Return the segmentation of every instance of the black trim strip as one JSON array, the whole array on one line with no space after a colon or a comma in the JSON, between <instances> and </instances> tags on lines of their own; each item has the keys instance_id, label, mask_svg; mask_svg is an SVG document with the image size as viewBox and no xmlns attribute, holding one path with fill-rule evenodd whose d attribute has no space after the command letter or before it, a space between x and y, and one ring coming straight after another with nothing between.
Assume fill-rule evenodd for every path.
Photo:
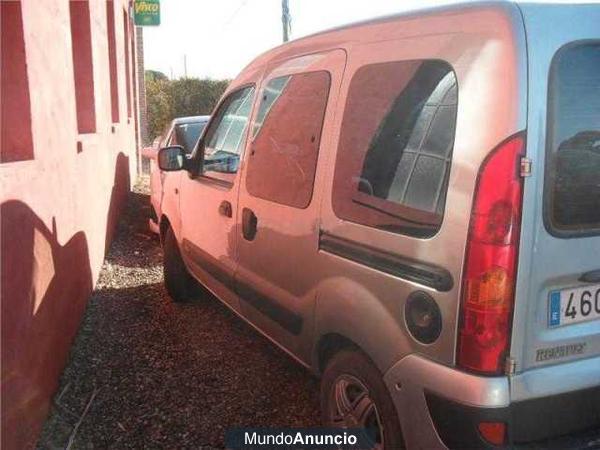
<instances>
[{"instance_id":1,"label":"black trim strip","mask_svg":"<svg viewBox=\"0 0 600 450\"><path fill-rule=\"evenodd\" d=\"M319 239L319 250L321 250L366 266L376 270L430 287L442 292L450 291L454 284L452 276L446 269L430 264L406 258L345 239L321 231Z\"/></svg>"},{"instance_id":2,"label":"black trim strip","mask_svg":"<svg viewBox=\"0 0 600 450\"><path fill-rule=\"evenodd\" d=\"M195 264L199 266L218 281L230 287L232 286L233 276L226 270L222 266L216 259L187 239L183 239L183 251L188 258Z\"/></svg>"},{"instance_id":3,"label":"black trim strip","mask_svg":"<svg viewBox=\"0 0 600 450\"><path fill-rule=\"evenodd\" d=\"M277 323L292 334L297 336L301 333L303 325L303 318L299 315L291 311L273 299L266 296L259 292L248 284L236 280L235 285L235 289L239 296L243 300L259 312L267 316Z\"/></svg>"},{"instance_id":4,"label":"black trim strip","mask_svg":"<svg viewBox=\"0 0 600 450\"><path fill-rule=\"evenodd\" d=\"M218 281L235 291L240 297L243 300L255 309L270 318L292 334L297 335L301 333L303 325L303 318L299 315L291 311L273 299L264 295L249 285L238 280L234 281L234 277L226 270L222 266L219 261L187 239L184 239L182 245L184 254L196 265L201 268Z\"/></svg>"}]
</instances>

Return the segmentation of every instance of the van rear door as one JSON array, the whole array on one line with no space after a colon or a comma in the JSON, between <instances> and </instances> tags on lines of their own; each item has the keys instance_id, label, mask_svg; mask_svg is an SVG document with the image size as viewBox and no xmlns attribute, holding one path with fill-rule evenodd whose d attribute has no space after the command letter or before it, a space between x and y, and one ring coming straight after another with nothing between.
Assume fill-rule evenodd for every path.
<instances>
[{"instance_id":1,"label":"van rear door","mask_svg":"<svg viewBox=\"0 0 600 450\"><path fill-rule=\"evenodd\" d=\"M528 50L528 110L527 155L532 161L532 172L525 182L521 239L511 351L516 373L525 372L531 369L559 365L567 375L565 364L600 364L600 26L600 5L561 5L521 4L526 29ZM596 366L596 371L585 369L582 376L561 377L559 372L552 372L555 376L544 378L544 386L526 386L516 378L512 399L536 395L533 391L544 389L544 395L569 391L597 385L600 381L600 366Z\"/></svg>"}]
</instances>

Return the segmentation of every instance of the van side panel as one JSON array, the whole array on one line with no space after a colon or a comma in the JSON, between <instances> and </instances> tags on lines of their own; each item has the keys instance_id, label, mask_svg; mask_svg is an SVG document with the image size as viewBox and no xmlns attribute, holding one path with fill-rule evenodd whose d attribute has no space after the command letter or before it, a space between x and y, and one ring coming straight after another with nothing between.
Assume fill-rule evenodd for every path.
<instances>
[{"instance_id":1,"label":"van side panel","mask_svg":"<svg viewBox=\"0 0 600 450\"><path fill-rule=\"evenodd\" d=\"M349 41L345 48L348 53L347 67L341 89L339 114L335 117L335 130L341 130L352 80L358 71L365 66L398 61L444 61L452 67L458 83L458 109L452 160L443 220L440 229L433 237L425 238L376 228L340 219L334 211L332 182L326 184L321 211L321 235L342 242L350 242L362 249L372 249L376 258L385 253L447 272L452 282L448 289L399 274L375 268L357 258L340 256L322 244L314 269L321 273L316 311L315 352L320 338L329 333L342 333L363 348L383 372L405 355L419 353L447 365L454 365L462 269L474 187L479 167L489 152L505 139L526 128L526 103L518 99L526 99L526 55L523 23L518 8L511 3L491 3L466 7L451 11L396 18L333 33L331 37ZM443 323L441 334L435 342L427 344L420 343L408 332L404 315L406 298L415 291L424 291L434 299L441 311ZM332 143L324 170L326 180L334 180L337 152L344 152L338 132ZM366 325L351 325L363 321Z\"/></svg>"}]
</instances>

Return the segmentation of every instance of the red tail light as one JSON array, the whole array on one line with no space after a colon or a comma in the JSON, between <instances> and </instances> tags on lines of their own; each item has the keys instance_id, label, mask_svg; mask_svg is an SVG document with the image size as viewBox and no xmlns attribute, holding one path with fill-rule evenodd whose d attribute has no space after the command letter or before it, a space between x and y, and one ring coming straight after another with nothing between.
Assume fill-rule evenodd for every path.
<instances>
[{"instance_id":1,"label":"red tail light","mask_svg":"<svg viewBox=\"0 0 600 450\"><path fill-rule=\"evenodd\" d=\"M509 343L513 308L522 202L522 180L519 173L520 161L524 147L524 133L512 137L492 151L482 165L478 177L470 224L463 278L461 306L461 318L458 342L458 364L463 368L488 374L498 374L502 372L506 353Z\"/></svg>"}]
</instances>

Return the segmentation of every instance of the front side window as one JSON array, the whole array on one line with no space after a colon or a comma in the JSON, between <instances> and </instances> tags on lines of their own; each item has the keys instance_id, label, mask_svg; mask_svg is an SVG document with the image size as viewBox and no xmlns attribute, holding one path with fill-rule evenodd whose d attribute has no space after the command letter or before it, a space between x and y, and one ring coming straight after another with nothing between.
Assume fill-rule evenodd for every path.
<instances>
[{"instance_id":1,"label":"front side window","mask_svg":"<svg viewBox=\"0 0 600 450\"><path fill-rule=\"evenodd\" d=\"M246 186L250 195L296 208L306 208L311 202L322 128L329 93L330 81L329 73L324 70L281 77L270 80L264 89L253 130L254 136L248 161L248 168Z\"/></svg>"},{"instance_id":2,"label":"front side window","mask_svg":"<svg viewBox=\"0 0 600 450\"><path fill-rule=\"evenodd\" d=\"M546 194L547 198L546 211L551 230L560 234L587 234L600 231L600 43L596 42L567 47L559 51L551 66L548 106L548 134L546 160Z\"/></svg>"},{"instance_id":3,"label":"front side window","mask_svg":"<svg viewBox=\"0 0 600 450\"><path fill-rule=\"evenodd\" d=\"M334 179L333 206L336 215L343 219L377 228L419 237L433 236L440 227L443 215L456 123L458 89L455 74L447 63L436 60L417 60L368 65L359 69L351 80L341 131Z\"/></svg>"},{"instance_id":4,"label":"front side window","mask_svg":"<svg viewBox=\"0 0 600 450\"><path fill-rule=\"evenodd\" d=\"M204 140L205 144L204 151L203 174L209 176L214 173L229 174L237 173L242 150L245 142L246 132L253 99L254 87L246 87L229 95L220 106L210 127L207 131Z\"/></svg>"}]
</instances>

